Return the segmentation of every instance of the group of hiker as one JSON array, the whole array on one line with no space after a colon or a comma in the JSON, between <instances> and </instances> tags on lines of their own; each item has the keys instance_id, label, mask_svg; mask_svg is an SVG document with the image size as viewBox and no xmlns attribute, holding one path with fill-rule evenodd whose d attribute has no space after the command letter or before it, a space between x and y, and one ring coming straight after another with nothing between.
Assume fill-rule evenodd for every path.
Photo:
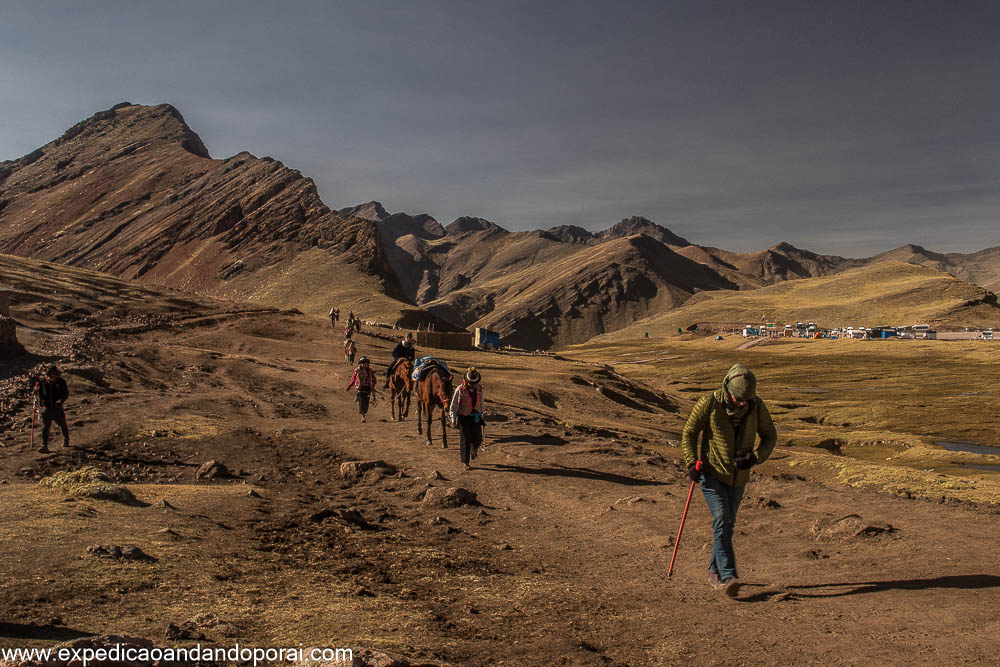
<instances>
[{"instance_id":1,"label":"group of hiker","mask_svg":"<svg viewBox=\"0 0 1000 667\"><path fill-rule=\"evenodd\" d=\"M777 442L776 428L765 403L757 394L757 378L745 365L737 364L730 368L719 389L701 397L693 407L681 434L681 448L692 490L699 485L712 516L713 547L708 564L708 584L730 597L736 597L740 587L733 542L736 517L753 467L767 461ZM451 425L459 430L461 438L461 461L468 470L483 444L484 416L484 393L481 374L474 368L469 368L458 387L453 391L446 415ZM35 417L39 410L42 428L40 452L47 453L52 423L62 431L63 447L69 447L69 433L64 406L70 391L58 367L52 365L34 384L34 406L32 416L32 438L34 433ZM366 422L373 396L377 391L378 379L367 356L361 356L346 388L356 390L356 400L362 423ZM394 370L404 359L413 364L417 360L413 334L408 332L391 350L392 361L387 365L384 388L388 388ZM348 317L348 329L345 339L345 354L352 365L356 348L352 336L356 319L352 311ZM334 325L339 318L339 309L330 309ZM438 367L450 373L442 362Z\"/></svg>"},{"instance_id":2,"label":"group of hiker","mask_svg":"<svg viewBox=\"0 0 1000 667\"><path fill-rule=\"evenodd\" d=\"M452 394L447 414L451 425L460 431L460 452L461 460L466 469L470 469L483 443L483 431L485 424L484 409L484 394L481 384L481 374L473 367L468 369L462 381ZM362 356L353 372L345 391L356 390L356 399L362 423L367 422L367 413L371 404L372 396L376 391L377 379L367 356ZM392 361L387 365L383 389L388 389L393 372L401 361L406 360L413 364L416 360L416 350L412 333L407 333L394 347L391 353Z\"/></svg>"},{"instance_id":3,"label":"group of hiker","mask_svg":"<svg viewBox=\"0 0 1000 667\"><path fill-rule=\"evenodd\" d=\"M345 326L345 336L350 337L353 333L361 331L362 324L360 318L356 317L353 311L349 311ZM340 309L332 306L328 314L333 328L336 328L340 320Z\"/></svg>"}]
</instances>

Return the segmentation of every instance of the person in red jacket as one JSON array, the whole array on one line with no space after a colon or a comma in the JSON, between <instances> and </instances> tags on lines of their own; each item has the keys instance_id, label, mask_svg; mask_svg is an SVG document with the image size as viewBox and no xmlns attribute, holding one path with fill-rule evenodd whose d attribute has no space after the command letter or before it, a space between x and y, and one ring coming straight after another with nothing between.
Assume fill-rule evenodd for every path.
<instances>
[{"instance_id":1,"label":"person in red jacket","mask_svg":"<svg viewBox=\"0 0 1000 667\"><path fill-rule=\"evenodd\" d=\"M483 407L484 399L480 373L474 368L470 368L466 374L463 381L455 391L450 406L449 413L452 424L460 428L461 437L460 444L461 460L467 470L472 468L471 463L477 456L479 448L483 441L483 428L484 424Z\"/></svg>"},{"instance_id":2,"label":"person in red jacket","mask_svg":"<svg viewBox=\"0 0 1000 667\"><path fill-rule=\"evenodd\" d=\"M366 356L362 356L359 360L358 366L353 373L350 382L345 391L350 391L352 387L357 387L356 401L358 404L362 423L366 422L366 416L368 409L372 392L375 388L377 379L374 372L370 367L370 362Z\"/></svg>"}]
</instances>

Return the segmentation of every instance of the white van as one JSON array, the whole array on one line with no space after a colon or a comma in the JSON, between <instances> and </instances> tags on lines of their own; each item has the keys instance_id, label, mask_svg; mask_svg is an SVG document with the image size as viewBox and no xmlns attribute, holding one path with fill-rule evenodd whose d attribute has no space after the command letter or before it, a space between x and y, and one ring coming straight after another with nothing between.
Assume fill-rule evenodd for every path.
<instances>
[{"instance_id":1,"label":"white van","mask_svg":"<svg viewBox=\"0 0 1000 667\"><path fill-rule=\"evenodd\" d=\"M930 330L931 329L930 325L926 324L917 324L910 327L911 331L916 335Z\"/></svg>"}]
</instances>

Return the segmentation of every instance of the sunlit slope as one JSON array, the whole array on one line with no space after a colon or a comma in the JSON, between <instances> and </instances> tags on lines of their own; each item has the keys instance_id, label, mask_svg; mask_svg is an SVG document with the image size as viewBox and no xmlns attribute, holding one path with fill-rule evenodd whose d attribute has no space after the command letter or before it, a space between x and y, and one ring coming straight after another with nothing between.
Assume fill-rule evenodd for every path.
<instances>
[{"instance_id":1,"label":"sunlit slope","mask_svg":"<svg viewBox=\"0 0 1000 667\"><path fill-rule=\"evenodd\" d=\"M604 335L599 340L617 340L666 334L699 322L759 323L763 320L778 322L812 321L823 327L891 325L925 323L940 326L965 326L1000 325L1000 312L995 294L937 270L900 262L882 262L831 276L789 281L752 291L724 291L698 294L678 309L651 317L615 332Z\"/></svg>"}]
</instances>

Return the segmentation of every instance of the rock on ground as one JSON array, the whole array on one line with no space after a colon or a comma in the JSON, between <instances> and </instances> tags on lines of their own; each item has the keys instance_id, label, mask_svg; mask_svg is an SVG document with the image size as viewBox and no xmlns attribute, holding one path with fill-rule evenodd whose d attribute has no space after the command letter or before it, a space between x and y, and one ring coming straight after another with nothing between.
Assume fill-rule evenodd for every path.
<instances>
[{"instance_id":1,"label":"rock on ground","mask_svg":"<svg viewBox=\"0 0 1000 667\"><path fill-rule=\"evenodd\" d=\"M348 461L341 463L340 468L341 477L345 479L360 479L367 471L379 468L389 471L395 471L395 467L383 461L377 460L370 460L368 461Z\"/></svg>"},{"instance_id":2,"label":"rock on ground","mask_svg":"<svg viewBox=\"0 0 1000 667\"><path fill-rule=\"evenodd\" d=\"M465 506L477 506L481 505L475 493L463 488L459 487L444 488L440 487L432 487L427 489L424 494L422 503L424 507L439 507L443 508Z\"/></svg>"},{"instance_id":3,"label":"rock on ground","mask_svg":"<svg viewBox=\"0 0 1000 667\"><path fill-rule=\"evenodd\" d=\"M208 480L233 478L233 476L227 467L223 464L214 460L209 460L201 465L195 474L195 479L200 480L204 479Z\"/></svg>"},{"instance_id":4,"label":"rock on ground","mask_svg":"<svg viewBox=\"0 0 1000 667\"><path fill-rule=\"evenodd\" d=\"M92 545L85 550L87 554L97 557L118 560L124 560L138 562L146 562L150 563L157 562L156 558L147 554L138 547L134 545L126 545L122 546L114 545Z\"/></svg>"}]
</instances>

